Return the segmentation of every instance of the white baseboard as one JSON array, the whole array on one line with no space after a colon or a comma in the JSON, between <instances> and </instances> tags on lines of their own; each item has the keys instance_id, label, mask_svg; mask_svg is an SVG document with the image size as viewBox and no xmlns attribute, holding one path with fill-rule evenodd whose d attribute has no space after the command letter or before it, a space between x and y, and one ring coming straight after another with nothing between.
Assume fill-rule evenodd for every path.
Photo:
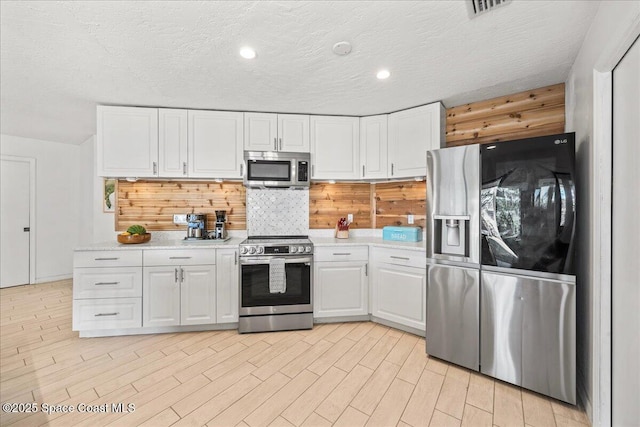
<instances>
[{"instance_id":1,"label":"white baseboard","mask_svg":"<svg viewBox=\"0 0 640 427\"><path fill-rule=\"evenodd\" d=\"M72 279L74 274L70 273L69 274L65 274L53 276L37 277L34 283L34 284L38 284L63 280Z\"/></svg>"}]
</instances>

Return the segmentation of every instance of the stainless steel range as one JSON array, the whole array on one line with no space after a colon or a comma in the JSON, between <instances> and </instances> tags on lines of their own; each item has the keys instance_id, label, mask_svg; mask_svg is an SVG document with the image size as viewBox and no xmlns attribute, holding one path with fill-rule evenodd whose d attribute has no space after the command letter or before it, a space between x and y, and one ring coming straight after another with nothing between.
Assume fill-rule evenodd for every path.
<instances>
[{"instance_id":1,"label":"stainless steel range","mask_svg":"<svg viewBox=\"0 0 640 427\"><path fill-rule=\"evenodd\" d=\"M313 245L307 236L253 236L240 243L240 288L239 333L269 331L311 329L313 325L313 306L312 302L313 290Z\"/></svg>"}]
</instances>

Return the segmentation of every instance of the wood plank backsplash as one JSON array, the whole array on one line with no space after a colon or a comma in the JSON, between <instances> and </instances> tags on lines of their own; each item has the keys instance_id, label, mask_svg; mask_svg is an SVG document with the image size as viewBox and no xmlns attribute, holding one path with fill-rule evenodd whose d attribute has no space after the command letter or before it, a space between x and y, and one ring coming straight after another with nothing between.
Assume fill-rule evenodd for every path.
<instances>
[{"instance_id":1,"label":"wood plank backsplash","mask_svg":"<svg viewBox=\"0 0 640 427\"><path fill-rule=\"evenodd\" d=\"M349 213L355 215L351 228L374 228L372 224L372 212L371 197L374 184L364 183L311 183L309 194L309 228L314 229L334 228L338 220L342 217L346 218Z\"/></svg>"},{"instance_id":2,"label":"wood plank backsplash","mask_svg":"<svg viewBox=\"0 0 640 427\"><path fill-rule=\"evenodd\" d=\"M564 83L554 85L478 102L450 108L446 110L446 140L447 146L454 146L478 143L489 143L547 135L563 133L565 125L565 87Z\"/></svg>"},{"instance_id":3,"label":"wood plank backsplash","mask_svg":"<svg viewBox=\"0 0 640 427\"><path fill-rule=\"evenodd\" d=\"M404 181L402 182L392 182L376 184L374 188L373 200L375 205L375 219L374 228L381 228L388 225L401 226L420 226L424 228L426 224L426 181ZM414 214L414 225L408 224L408 220L407 215Z\"/></svg>"},{"instance_id":4,"label":"wood plank backsplash","mask_svg":"<svg viewBox=\"0 0 640 427\"><path fill-rule=\"evenodd\" d=\"M241 182L229 182L217 183L202 181L138 181L133 183L122 180L118 184L118 192L115 223L116 231L122 231L134 224L141 224L150 230L184 230L186 226L173 224L173 214L205 213L211 225L215 220L215 210L227 210L228 230L246 230L246 203L245 188ZM563 83L446 109L446 140L447 146L487 143L562 133L565 125L565 87ZM346 217L350 213L354 215L353 228L381 228L387 225L407 225L407 214L415 216L415 225L425 226L426 183L414 181L374 183L311 183L309 194L309 226L313 229L333 228L340 217Z\"/></svg>"},{"instance_id":5,"label":"wood plank backsplash","mask_svg":"<svg viewBox=\"0 0 640 427\"><path fill-rule=\"evenodd\" d=\"M134 224L141 224L149 230L186 230L186 226L173 224L173 214L202 213L207 215L208 228L212 230L215 220L215 210L226 210L227 216L227 229L234 230L246 230L246 221L245 188L241 182L224 182L220 183L200 181L146 181L128 182L124 180L120 180L117 187L118 195L117 199L115 225L116 231L122 231Z\"/></svg>"}]
</instances>

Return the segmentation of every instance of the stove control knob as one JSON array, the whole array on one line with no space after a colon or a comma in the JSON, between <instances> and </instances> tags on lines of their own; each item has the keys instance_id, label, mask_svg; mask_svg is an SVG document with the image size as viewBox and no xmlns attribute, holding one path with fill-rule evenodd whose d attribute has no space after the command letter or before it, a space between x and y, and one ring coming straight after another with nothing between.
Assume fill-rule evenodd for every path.
<instances>
[{"instance_id":1,"label":"stove control knob","mask_svg":"<svg viewBox=\"0 0 640 427\"><path fill-rule=\"evenodd\" d=\"M246 247L242 247L241 250L241 254L246 254L248 252L248 248Z\"/></svg>"},{"instance_id":2,"label":"stove control knob","mask_svg":"<svg viewBox=\"0 0 640 427\"><path fill-rule=\"evenodd\" d=\"M255 254L256 252L256 248L254 247L250 247L249 252L251 254Z\"/></svg>"},{"instance_id":3,"label":"stove control knob","mask_svg":"<svg viewBox=\"0 0 640 427\"><path fill-rule=\"evenodd\" d=\"M303 246L298 246L298 248L297 248L299 253L304 253L305 249Z\"/></svg>"},{"instance_id":4,"label":"stove control knob","mask_svg":"<svg viewBox=\"0 0 640 427\"><path fill-rule=\"evenodd\" d=\"M310 247L312 246L306 246L305 248L305 252L307 253L311 253L312 248Z\"/></svg>"},{"instance_id":5,"label":"stove control knob","mask_svg":"<svg viewBox=\"0 0 640 427\"><path fill-rule=\"evenodd\" d=\"M296 253L297 251L297 247L295 246L291 246L290 249L290 253Z\"/></svg>"},{"instance_id":6,"label":"stove control knob","mask_svg":"<svg viewBox=\"0 0 640 427\"><path fill-rule=\"evenodd\" d=\"M258 247L257 249L257 253L260 254L262 254L264 252L264 248L262 247Z\"/></svg>"}]
</instances>

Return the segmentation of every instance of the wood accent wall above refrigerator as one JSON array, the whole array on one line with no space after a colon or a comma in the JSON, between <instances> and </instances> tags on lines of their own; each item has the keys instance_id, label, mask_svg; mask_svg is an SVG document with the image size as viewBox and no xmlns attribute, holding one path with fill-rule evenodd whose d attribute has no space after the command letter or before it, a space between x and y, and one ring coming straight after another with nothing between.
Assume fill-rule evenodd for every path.
<instances>
[{"instance_id":1,"label":"wood accent wall above refrigerator","mask_svg":"<svg viewBox=\"0 0 640 427\"><path fill-rule=\"evenodd\" d=\"M458 106L447 109L446 126L446 140L447 146L454 146L478 143L484 144L510 140L563 133L565 125L565 87L564 83L526 91L501 97Z\"/></svg>"}]
</instances>

